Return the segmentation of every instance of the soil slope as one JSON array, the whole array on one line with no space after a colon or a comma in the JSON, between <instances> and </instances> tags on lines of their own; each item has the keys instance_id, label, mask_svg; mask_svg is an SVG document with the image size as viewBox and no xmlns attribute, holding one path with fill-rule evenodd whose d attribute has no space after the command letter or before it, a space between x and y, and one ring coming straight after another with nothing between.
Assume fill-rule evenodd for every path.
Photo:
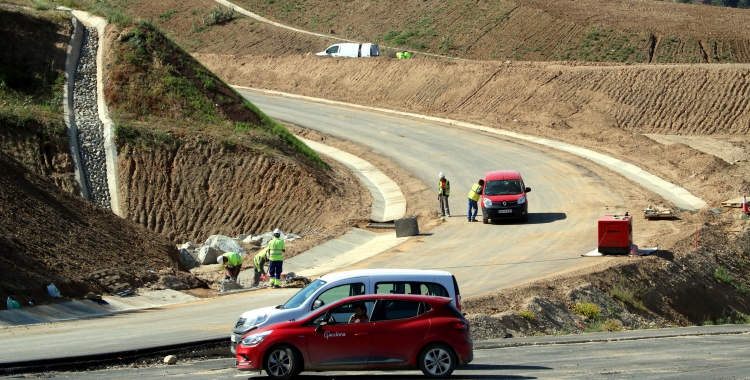
<instances>
[{"instance_id":1,"label":"soil slope","mask_svg":"<svg viewBox=\"0 0 750 380\"><path fill-rule=\"evenodd\" d=\"M376 42L388 47L469 59L542 61L561 60L650 63L685 63L750 62L750 49L748 43L750 32L750 14L747 10L684 4L678 2L626 0L622 1L584 0L546 1L542 0L430 2L411 0L400 1L396 8L389 2L357 1L335 2L328 1L264 0L235 0L235 4L269 19L301 29L359 42ZM266 54L276 56L286 54L321 51L333 41L271 29L253 20L242 17L227 25L205 27L204 21L216 3L209 0L193 1L188 9L179 0L166 0L147 8L136 3L122 4L129 13L152 20L166 31L174 32L176 40L190 51L206 53Z\"/></svg>"},{"instance_id":2,"label":"soil slope","mask_svg":"<svg viewBox=\"0 0 750 380\"><path fill-rule=\"evenodd\" d=\"M32 298L38 303L50 300L45 287L51 283L55 284L65 297L80 297L90 291L101 294L106 291L89 277L92 273L103 270L111 270L125 280L136 286L156 280L156 272L167 269L171 274L179 255L174 245L165 237L123 219L76 196L63 192L47 179L33 173L4 153L0 153L0 298L4 300L9 294L25 306ZM194 285L199 285L201 281L189 280Z\"/></svg>"}]
</instances>

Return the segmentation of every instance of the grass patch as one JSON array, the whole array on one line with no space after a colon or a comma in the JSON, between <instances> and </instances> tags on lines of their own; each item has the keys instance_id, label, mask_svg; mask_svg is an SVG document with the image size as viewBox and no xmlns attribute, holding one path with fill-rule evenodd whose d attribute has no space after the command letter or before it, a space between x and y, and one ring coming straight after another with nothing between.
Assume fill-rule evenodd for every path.
<instances>
[{"instance_id":1,"label":"grass patch","mask_svg":"<svg viewBox=\"0 0 750 380\"><path fill-rule=\"evenodd\" d=\"M609 294L615 299L638 310L646 310L645 306L642 301L638 300L635 292L625 286L625 277L623 276L620 281L620 282L616 284L610 289Z\"/></svg>"},{"instance_id":2,"label":"grass patch","mask_svg":"<svg viewBox=\"0 0 750 380\"><path fill-rule=\"evenodd\" d=\"M591 320L596 320L601 318L601 312L598 306L592 303L578 303L573 307L573 311L581 315L582 315Z\"/></svg>"},{"instance_id":3,"label":"grass patch","mask_svg":"<svg viewBox=\"0 0 750 380\"><path fill-rule=\"evenodd\" d=\"M519 310L518 313L521 317L528 321L533 321L534 319L534 313L533 311L525 310Z\"/></svg>"}]
</instances>

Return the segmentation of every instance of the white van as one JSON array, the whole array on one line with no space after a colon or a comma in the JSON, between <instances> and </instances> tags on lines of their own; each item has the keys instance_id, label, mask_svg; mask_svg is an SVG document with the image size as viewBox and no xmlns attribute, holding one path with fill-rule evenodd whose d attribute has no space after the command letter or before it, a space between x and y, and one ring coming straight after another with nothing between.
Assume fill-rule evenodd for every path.
<instances>
[{"instance_id":1,"label":"white van","mask_svg":"<svg viewBox=\"0 0 750 380\"><path fill-rule=\"evenodd\" d=\"M325 275L315 280L297 293L284 304L247 311L241 315L232 331L231 340L231 349L233 354L237 344L247 332L266 325L298 318L315 309L350 296L368 294L414 294L440 296L451 298L457 308L461 310L460 293L456 279L451 273L443 271L425 270L391 269L371 269L339 272Z\"/></svg>"},{"instance_id":2,"label":"white van","mask_svg":"<svg viewBox=\"0 0 750 380\"><path fill-rule=\"evenodd\" d=\"M343 57L372 57L379 56L379 48L377 44L365 43L366 44L352 43L340 43L338 44L332 45L325 50L315 54L318 56Z\"/></svg>"}]
</instances>

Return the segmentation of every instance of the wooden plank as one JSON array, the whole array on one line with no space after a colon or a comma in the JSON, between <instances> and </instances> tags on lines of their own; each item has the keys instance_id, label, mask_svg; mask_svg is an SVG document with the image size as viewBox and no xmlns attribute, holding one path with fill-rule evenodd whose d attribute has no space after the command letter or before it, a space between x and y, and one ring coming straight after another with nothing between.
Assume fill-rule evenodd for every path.
<instances>
[{"instance_id":1,"label":"wooden plank","mask_svg":"<svg viewBox=\"0 0 750 380\"><path fill-rule=\"evenodd\" d=\"M741 197L733 199L722 202L721 203L722 206L727 207L740 208L742 207L743 199L742 197Z\"/></svg>"}]
</instances>

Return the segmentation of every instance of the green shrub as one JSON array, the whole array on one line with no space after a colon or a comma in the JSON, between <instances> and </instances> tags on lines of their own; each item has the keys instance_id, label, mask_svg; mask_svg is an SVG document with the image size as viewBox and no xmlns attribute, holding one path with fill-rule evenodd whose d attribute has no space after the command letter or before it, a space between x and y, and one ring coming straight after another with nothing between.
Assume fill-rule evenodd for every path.
<instances>
[{"instance_id":1,"label":"green shrub","mask_svg":"<svg viewBox=\"0 0 750 380\"><path fill-rule=\"evenodd\" d=\"M733 280L731 277L724 268L724 267L719 266L714 273L714 277L718 280L726 284L730 284L730 286L733 282Z\"/></svg>"},{"instance_id":2,"label":"green shrub","mask_svg":"<svg viewBox=\"0 0 750 380\"><path fill-rule=\"evenodd\" d=\"M234 7L230 8L224 9L220 6L216 6L210 13L208 19L207 25L219 25L227 23L231 21L235 18L234 11Z\"/></svg>"},{"instance_id":3,"label":"green shrub","mask_svg":"<svg viewBox=\"0 0 750 380\"><path fill-rule=\"evenodd\" d=\"M608 332L614 332L621 331L623 328L621 321L609 319L602 324L602 330Z\"/></svg>"},{"instance_id":4,"label":"green shrub","mask_svg":"<svg viewBox=\"0 0 750 380\"><path fill-rule=\"evenodd\" d=\"M601 318L601 312L595 304L591 303L578 303L573 307L573 311L586 317L590 319L597 319Z\"/></svg>"},{"instance_id":5,"label":"green shrub","mask_svg":"<svg viewBox=\"0 0 750 380\"><path fill-rule=\"evenodd\" d=\"M533 321L534 319L534 313L533 311L525 310L519 310L518 313L521 317L528 321Z\"/></svg>"}]
</instances>

